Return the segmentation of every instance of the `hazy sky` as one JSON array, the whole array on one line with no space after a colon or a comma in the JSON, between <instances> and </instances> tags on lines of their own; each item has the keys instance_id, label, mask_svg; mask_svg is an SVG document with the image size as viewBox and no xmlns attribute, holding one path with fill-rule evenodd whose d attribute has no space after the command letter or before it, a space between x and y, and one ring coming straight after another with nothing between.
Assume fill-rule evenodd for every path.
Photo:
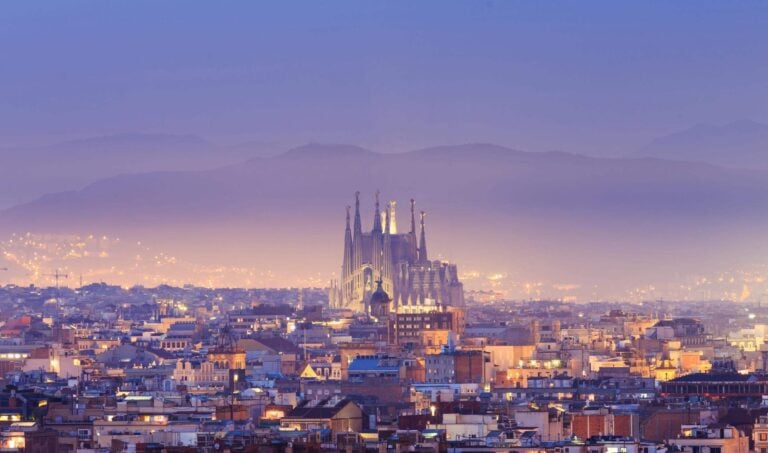
<instances>
[{"instance_id":1,"label":"hazy sky","mask_svg":"<svg viewBox=\"0 0 768 453\"><path fill-rule=\"evenodd\" d=\"M658 136L701 122L723 123L743 118L768 121L768 2L678 1L641 2L441 1L230 1L226 2L170 1L7 1L0 8L0 146L44 144L71 138L122 132L194 133L223 144L254 140L288 147L311 141L355 143L383 151L446 143L485 141L531 150L559 149L577 152L626 152Z\"/></svg>"}]
</instances>

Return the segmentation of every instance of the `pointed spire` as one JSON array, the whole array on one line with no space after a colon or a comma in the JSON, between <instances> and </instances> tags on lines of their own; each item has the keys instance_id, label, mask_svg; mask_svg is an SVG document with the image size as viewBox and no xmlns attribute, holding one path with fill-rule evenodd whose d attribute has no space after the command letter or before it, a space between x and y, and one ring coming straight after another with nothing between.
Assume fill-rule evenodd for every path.
<instances>
[{"instance_id":1,"label":"pointed spire","mask_svg":"<svg viewBox=\"0 0 768 453\"><path fill-rule=\"evenodd\" d=\"M390 235L392 233L391 228L391 213L390 209L387 209L384 213L384 227L385 231L384 231L386 235ZM394 202L390 202L390 207L391 209L391 203L393 203Z\"/></svg>"},{"instance_id":2,"label":"pointed spire","mask_svg":"<svg viewBox=\"0 0 768 453\"><path fill-rule=\"evenodd\" d=\"M396 210L396 201L390 201L388 207L389 207L388 212L388 227L390 234L397 235Z\"/></svg>"},{"instance_id":3,"label":"pointed spire","mask_svg":"<svg viewBox=\"0 0 768 453\"><path fill-rule=\"evenodd\" d=\"M415 212L415 199L411 198L410 201L411 219L410 234L416 235Z\"/></svg>"},{"instance_id":4,"label":"pointed spire","mask_svg":"<svg viewBox=\"0 0 768 453\"><path fill-rule=\"evenodd\" d=\"M362 236L362 231L360 211L360 192L356 190L355 195L355 207L354 230L354 234L355 240Z\"/></svg>"},{"instance_id":5,"label":"pointed spire","mask_svg":"<svg viewBox=\"0 0 768 453\"><path fill-rule=\"evenodd\" d=\"M378 189L375 194L375 210L374 217L373 232L382 232L381 217L380 212L379 193Z\"/></svg>"},{"instance_id":6,"label":"pointed spire","mask_svg":"<svg viewBox=\"0 0 768 453\"><path fill-rule=\"evenodd\" d=\"M386 278L391 281L392 270L391 239L391 235L392 233L390 227L391 222L390 215L390 211L387 209L385 213L385 231L383 239L383 244L381 266L381 278Z\"/></svg>"},{"instance_id":7,"label":"pointed spire","mask_svg":"<svg viewBox=\"0 0 768 453\"><path fill-rule=\"evenodd\" d=\"M346 208L346 216L345 239L345 254L344 258L345 262L345 271L347 265L351 263L352 243L353 243L350 225L350 211L351 207L348 205ZM348 252L350 256L349 259L350 259L349 263L347 261L348 257L347 256Z\"/></svg>"},{"instance_id":8,"label":"pointed spire","mask_svg":"<svg viewBox=\"0 0 768 453\"><path fill-rule=\"evenodd\" d=\"M425 223L425 219L426 213L423 211L421 211L420 216L420 221L421 231L420 238L419 255L419 259L422 263L428 261L427 248L426 240Z\"/></svg>"},{"instance_id":9,"label":"pointed spire","mask_svg":"<svg viewBox=\"0 0 768 453\"><path fill-rule=\"evenodd\" d=\"M346 231L349 232L351 231L350 224L350 214L351 206L347 205L346 208Z\"/></svg>"},{"instance_id":10,"label":"pointed spire","mask_svg":"<svg viewBox=\"0 0 768 453\"><path fill-rule=\"evenodd\" d=\"M348 282L350 281L354 264L354 258L353 241L350 226L350 206L346 206L346 223L344 239L344 253L342 267L342 289L337 290L337 294L340 296L337 302L337 306L341 307L347 304L351 299L351 292L349 289Z\"/></svg>"}]
</instances>

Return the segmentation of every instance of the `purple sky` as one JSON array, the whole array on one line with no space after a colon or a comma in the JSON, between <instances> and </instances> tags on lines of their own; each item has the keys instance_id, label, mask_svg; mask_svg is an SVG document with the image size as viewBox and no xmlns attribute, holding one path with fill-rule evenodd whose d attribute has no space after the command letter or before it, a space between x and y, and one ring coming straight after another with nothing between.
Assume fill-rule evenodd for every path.
<instances>
[{"instance_id":1,"label":"purple sky","mask_svg":"<svg viewBox=\"0 0 768 453\"><path fill-rule=\"evenodd\" d=\"M700 122L723 123L744 117L768 123L768 2L679 1L675 2L399 1L252 2L122 1L3 1L0 28L0 146L45 144L67 139L124 132L194 133L224 145L253 140L288 147L312 141L353 143L384 151L409 149L427 145L484 141L530 150L560 149L576 152L607 154L628 152L656 137Z\"/></svg>"}]
</instances>

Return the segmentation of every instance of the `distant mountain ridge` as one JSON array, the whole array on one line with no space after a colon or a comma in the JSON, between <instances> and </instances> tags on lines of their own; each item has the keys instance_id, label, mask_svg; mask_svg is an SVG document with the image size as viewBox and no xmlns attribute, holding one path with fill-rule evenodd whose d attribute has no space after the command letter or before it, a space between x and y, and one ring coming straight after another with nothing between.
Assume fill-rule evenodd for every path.
<instances>
[{"instance_id":1,"label":"distant mountain ridge","mask_svg":"<svg viewBox=\"0 0 768 453\"><path fill-rule=\"evenodd\" d=\"M472 144L433 147L404 153L383 154L352 145L309 144L272 157L256 157L243 162L205 170L152 172L120 175L98 181L79 190L49 194L32 202L19 205L2 212L0 219L12 217L23 223L24 213L36 211L54 212L63 207L81 215L109 212L93 204L108 193L111 205L118 206L121 201L127 202L139 195L142 201L169 202L168 209L197 203L202 208L214 200L227 201L239 207L243 203L272 203L280 197L302 199L302 190L309 189L313 197L325 195L331 205L336 197L345 197L357 188L372 192L379 189L407 197L402 188L409 187L441 203L439 195L461 189L467 201L486 202L475 197L492 193L497 202L508 202L505 198L527 193L527 201L545 196L555 203L559 199L578 199L580 203L590 204L631 194L633 203L662 206L669 200L645 200L640 194L653 195L676 190L706 194L720 193L715 200L747 187L762 191L765 173L721 168L707 164L659 160L655 158L596 158L560 152L526 152L489 144ZM140 220L142 204L135 203L131 217ZM227 212L225 203L206 207ZM45 205L56 199L55 207ZM192 194L199 194L194 200L188 200ZM452 203L463 203L455 198ZM259 199L256 194L269 198Z\"/></svg>"},{"instance_id":2,"label":"distant mountain ridge","mask_svg":"<svg viewBox=\"0 0 768 453\"><path fill-rule=\"evenodd\" d=\"M717 165L733 167L768 169L768 125L750 120L740 120L723 125L699 124L687 129L655 139L632 155L637 156L647 156L665 159L698 162L705 162Z\"/></svg>"},{"instance_id":3,"label":"distant mountain ridge","mask_svg":"<svg viewBox=\"0 0 768 453\"><path fill-rule=\"evenodd\" d=\"M102 234L137 239L190 261L255 268L268 275L280 275L287 286L294 275L318 281L334 272L340 264L345 205L352 204L356 190L362 191L363 223L370 229L373 213L373 194L380 189L383 200L399 201L399 228L408 228L408 200L415 197L418 210L426 210L432 258L459 262L461 270L478 271L478 275L511 275L506 284L527 288L546 275L561 287L581 287L581 297L589 296L592 287L610 286L599 294L643 294L644 288L655 287L676 275L717 271L711 266L740 266L745 263L762 263L768 251L768 171L722 167L711 164L664 160L652 157L628 158L598 158L559 152L527 152L483 143L434 147L410 152L383 154L352 145L309 144L276 156L260 157L205 170L159 171L120 175L102 179L77 190L52 193L0 212L0 234L28 231L41 234Z\"/></svg>"},{"instance_id":4,"label":"distant mountain ridge","mask_svg":"<svg viewBox=\"0 0 768 453\"><path fill-rule=\"evenodd\" d=\"M0 149L0 208L27 201L47 193L78 189L91 182L123 173L140 173L153 171L188 170L202 170L241 161L265 153L265 148L254 144L246 144L233 147L221 147L192 134L181 135L137 133L125 133L66 141L47 146L7 149Z\"/></svg>"}]
</instances>

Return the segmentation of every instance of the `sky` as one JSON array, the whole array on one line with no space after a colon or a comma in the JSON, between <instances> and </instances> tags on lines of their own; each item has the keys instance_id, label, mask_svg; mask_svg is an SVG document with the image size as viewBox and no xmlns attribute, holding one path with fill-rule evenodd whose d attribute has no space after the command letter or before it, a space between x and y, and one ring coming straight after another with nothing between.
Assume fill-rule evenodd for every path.
<instances>
[{"instance_id":1,"label":"sky","mask_svg":"<svg viewBox=\"0 0 768 453\"><path fill-rule=\"evenodd\" d=\"M603 155L626 154L656 137L699 123L723 123L746 118L768 123L768 3L756 1L727 2L702 0L669 2L561 1L262 1L200 2L196 1L5 1L0 6L0 148L41 145L69 139L128 132L195 134L222 145L252 141L284 148L311 142L351 143L386 152L451 143L490 142L530 151L557 150Z\"/></svg>"}]
</instances>

